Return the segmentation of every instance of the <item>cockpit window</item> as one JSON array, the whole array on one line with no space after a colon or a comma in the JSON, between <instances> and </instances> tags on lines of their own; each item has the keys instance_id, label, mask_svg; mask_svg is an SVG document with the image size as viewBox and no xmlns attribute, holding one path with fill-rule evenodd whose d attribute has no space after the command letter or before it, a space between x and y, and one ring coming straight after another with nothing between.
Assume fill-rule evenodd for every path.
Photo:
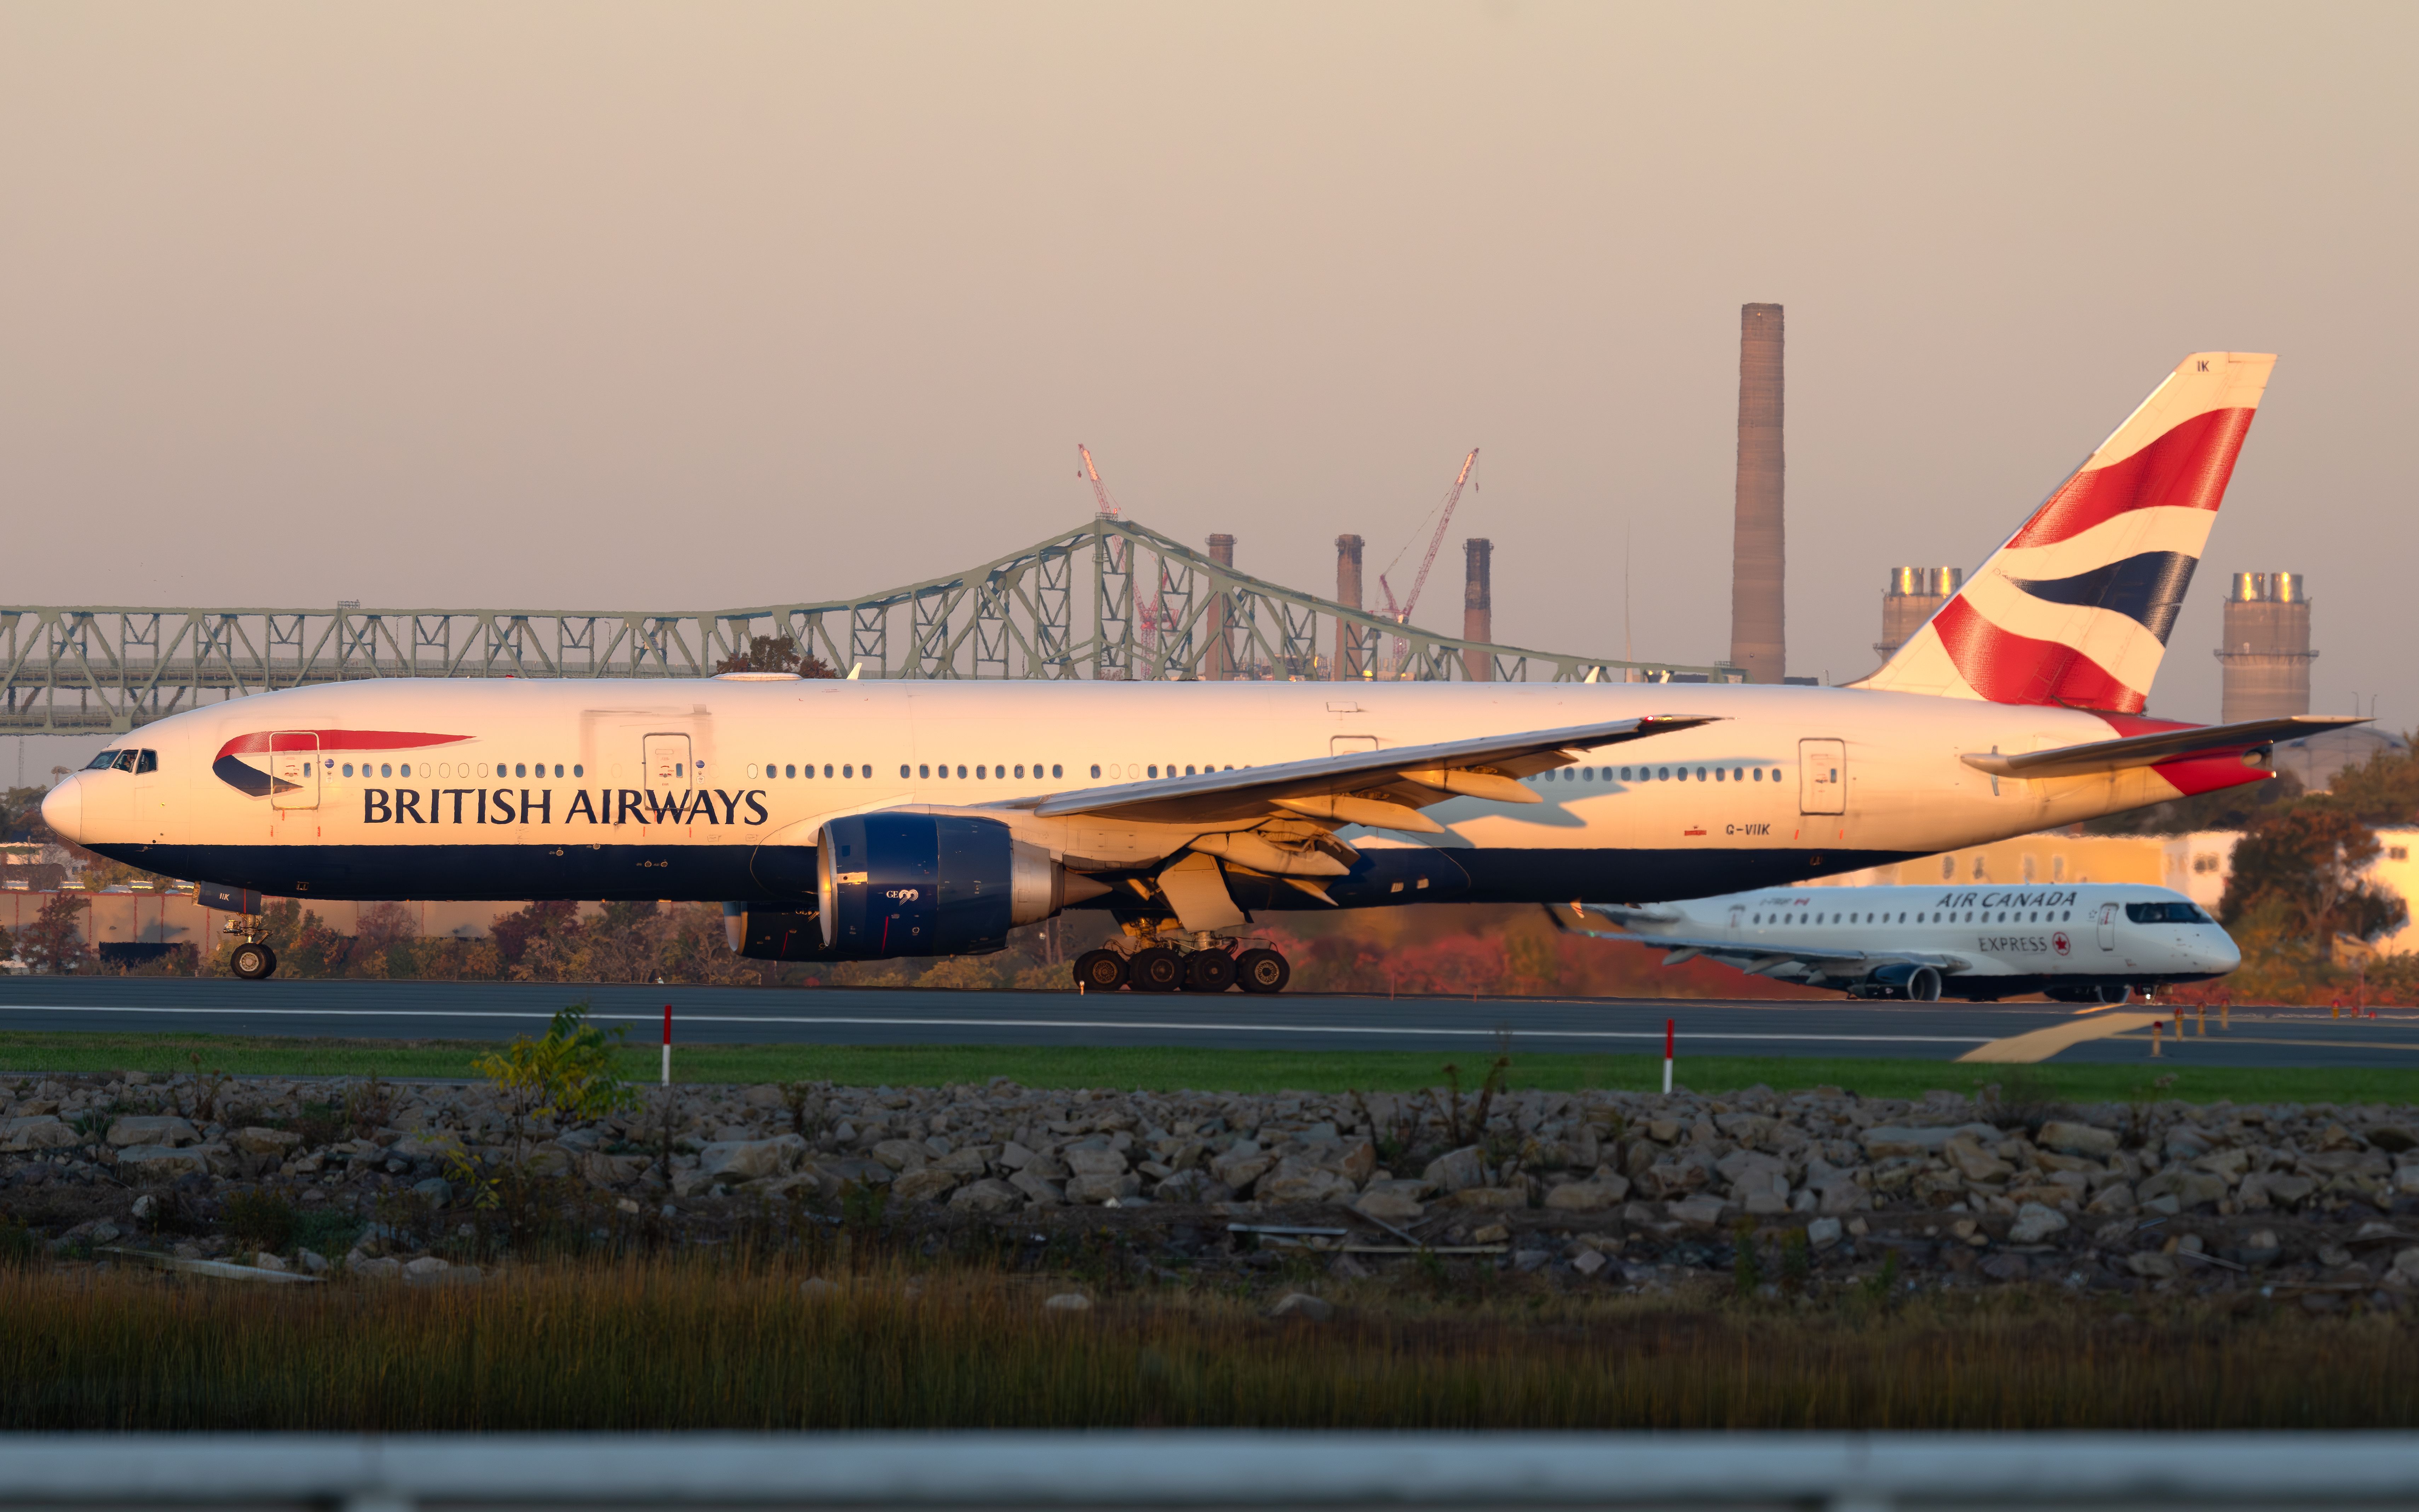
<instances>
[{"instance_id":1,"label":"cockpit window","mask_svg":"<svg viewBox=\"0 0 2419 1512\"><path fill-rule=\"evenodd\" d=\"M139 751L135 771L138 774L156 772L158 765L156 750L146 748Z\"/></svg>"},{"instance_id":2,"label":"cockpit window","mask_svg":"<svg viewBox=\"0 0 2419 1512\"><path fill-rule=\"evenodd\" d=\"M109 769L116 766L121 756L131 756L132 752L115 749L108 749L98 754L87 764L86 770L97 770Z\"/></svg>"},{"instance_id":3,"label":"cockpit window","mask_svg":"<svg viewBox=\"0 0 2419 1512\"><path fill-rule=\"evenodd\" d=\"M2134 923L2204 923L2210 921L2207 915L2191 903L2133 903L2125 905L2126 917Z\"/></svg>"}]
</instances>

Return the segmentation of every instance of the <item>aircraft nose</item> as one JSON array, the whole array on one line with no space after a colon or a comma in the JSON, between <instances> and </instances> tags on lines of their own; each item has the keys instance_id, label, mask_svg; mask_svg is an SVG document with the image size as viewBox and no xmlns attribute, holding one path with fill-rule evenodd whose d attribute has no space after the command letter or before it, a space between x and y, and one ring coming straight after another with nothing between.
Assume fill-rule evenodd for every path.
<instances>
[{"instance_id":1,"label":"aircraft nose","mask_svg":"<svg viewBox=\"0 0 2419 1512\"><path fill-rule=\"evenodd\" d=\"M2239 966L2242 959L2239 948L2223 929L2211 929L2211 933L2215 937L2208 942L2206 949L2212 967L2219 972L2230 972Z\"/></svg>"},{"instance_id":2,"label":"aircraft nose","mask_svg":"<svg viewBox=\"0 0 2419 1512\"><path fill-rule=\"evenodd\" d=\"M70 775L44 797L41 807L43 820L53 832L69 842L81 842L81 823L83 809L82 779L80 775Z\"/></svg>"}]
</instances>

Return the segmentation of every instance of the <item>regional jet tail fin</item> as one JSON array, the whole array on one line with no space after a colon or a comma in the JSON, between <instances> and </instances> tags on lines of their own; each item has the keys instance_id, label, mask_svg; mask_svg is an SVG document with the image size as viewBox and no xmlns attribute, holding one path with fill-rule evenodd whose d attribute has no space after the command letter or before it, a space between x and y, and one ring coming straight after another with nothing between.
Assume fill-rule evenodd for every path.
<instances>
[{"instance_id":1,"label":"regional jet tail fin","mask_svg":"<svg viewBox=\"0 0 2419 1512\"><path fill-rule=\"evenodd\" d=\"M2063 705L2128 714L2140 713L2275 359L2271 354L2206 352L2190 355L1880 671L1852 687L2015 704Z\"/></svg>"},{"instance_id":2,"label":"regional jet tail fin","mask_svg":"<svg viewBox=\"0 0 2419 1512\"><path fill-rule=\"evenodd\" d=\"M2118 739L2012 755L1971 753L1961 758L1964 764L1995 778L2040 779L2087 776L2148 766L2183 758L2245 752L2342 727L2369 722L2361 717L2303 715L2203 727L2176 726Z\"/></svg>"}]
</instances>

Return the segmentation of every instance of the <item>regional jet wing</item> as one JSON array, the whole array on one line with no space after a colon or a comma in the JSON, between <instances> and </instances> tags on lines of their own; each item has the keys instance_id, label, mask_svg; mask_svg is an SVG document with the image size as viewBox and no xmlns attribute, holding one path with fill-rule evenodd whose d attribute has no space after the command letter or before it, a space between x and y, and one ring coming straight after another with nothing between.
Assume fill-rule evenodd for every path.
<instances>
[{"instance_id":1,"label":"regional jet wing","mask_svg":"<svg viewBox=\"0 0 2419 1512\"><path fill-rule=\"evenodd\" d=\"M2242 750L2369 721L2359 717L2305 715L2164 731L2108 741L2011 755L1969 753L1961 758L1965 764L1996 778L2039 779L2090 775L2149 765L2185 756Z\"/></svg>"},{"instance_id":2,"label":"regional jet wing","mask_svg":"<svg viewBox=\"0 0 2419 1512\"><path fill-rule=\"evenodd\" d=\"M1426 833L1440 829L1416 810L1461 795L1519 804L1542 801L1518 779L1571 764L1579 752L1715 722L1708 717L1656 716L1372 751L1067 792L1007 804L1046 818L1082 814L1167 824L1234 823L1281 814Z\"/></svg>"}]
</instances>

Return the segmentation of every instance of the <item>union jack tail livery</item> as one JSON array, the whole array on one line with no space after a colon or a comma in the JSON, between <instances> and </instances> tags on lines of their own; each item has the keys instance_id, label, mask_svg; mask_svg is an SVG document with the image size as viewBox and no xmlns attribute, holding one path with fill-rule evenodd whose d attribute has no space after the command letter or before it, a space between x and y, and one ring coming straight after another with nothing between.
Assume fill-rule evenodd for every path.
<instances>
[{"instance_id":1,"label":"union jack tail livery","mask_svg":"<svg viewBox=\"0 0 2419 1512\"><path fill-rule=\"evenodd\" d=\"M2054 705L2128 714L2140 712L2275 359L2271 354L2204 352L2188 357L1887 664L1855 687L2015 704Z\"/></svg>"}]
</instances>

